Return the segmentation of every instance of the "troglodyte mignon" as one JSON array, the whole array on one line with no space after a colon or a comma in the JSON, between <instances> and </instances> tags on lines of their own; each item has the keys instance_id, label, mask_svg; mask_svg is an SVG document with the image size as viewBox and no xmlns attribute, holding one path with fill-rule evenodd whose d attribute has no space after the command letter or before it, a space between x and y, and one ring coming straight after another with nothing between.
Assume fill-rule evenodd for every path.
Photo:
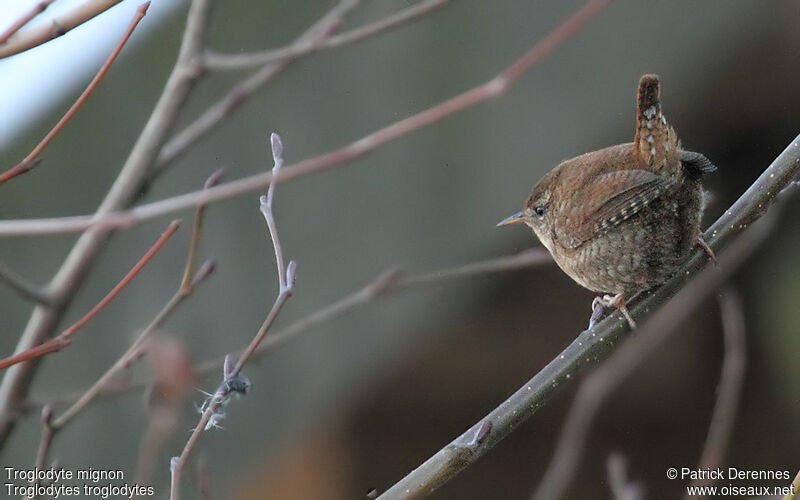
<instances>
[{"instance_id":1,"label":"troglodyte mignon","mask_svg":"<svg viewBox=\"0 0 800 500\"><path fill-rule=\"evenodd\" d=\"M683 150L676 134L662 114L658 76L644 74L639 83L634 142L609 147L564 161L544 176L534 187L522 210L500 222L498 226L520 223L528 225L552 255L559 267L580 285L595 292L610 294L594 300L607 307L614 306L621 311L632 327L636 326L625 307L625 300L637 292L650 289L665 282L689 256L695 245L699 245L713 260L713 253L701 238L700 221L704 203L704 192L699 181L703 175L717 170L703 154Z\"/></svg>"}]
</instances>

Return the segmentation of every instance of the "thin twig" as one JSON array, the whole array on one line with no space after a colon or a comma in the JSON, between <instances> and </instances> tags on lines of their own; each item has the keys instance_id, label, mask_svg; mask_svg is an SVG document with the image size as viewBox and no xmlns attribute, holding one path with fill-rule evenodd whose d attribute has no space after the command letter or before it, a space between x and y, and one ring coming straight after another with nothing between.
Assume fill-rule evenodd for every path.
<instances>
[{"instance_id":1,"label":"thin twig","mask_svg":"<svg viewBox=\"0 0 800 500\"><path fill-rule=\"evenodd\" d=\"M257 91L271 81L285 69L292 62L287 60L268 64L235 84L223 98L210 106L195 120L171 138L164 146L153 168L152 175L158 175L176 158L208 133L232 113ZM302 46L321 43L342 23L343 18L360 4L361 0L339 0L341 1L317 21L295 40L292 46Z\"/></svg>"},{"instance_id":2,"label":"thin twig","mask_svg":"<svg viewBox=\"0 0 800 500\"><path fill-rule=\"evenodd\" d=\"M265 218L272 241L279 274L279 287L278 294L272 307L264 321L245 351L239 358L233 369L224 369L225 378L208 402L198 423L184 447L179 457L173 457L170 463L171 480L170 493L170 500L178 500L180 496L180 484L182 471L201 434L206 430L210 419L230 397L231 385L229 381L238 377L243 367L263 340L283 306L293 293L295 282L295 274L296 264L291 260L285 270L280 267L284 261L282 249L279 242L272 206L274 191L273 187L266 196L261 197L260 209ZM275 173L279 170L282 164L283 147L279 136L273 132L270 137Z\"/></svg>"},{"instance_id":3,"label":"thin twig","mask_svg":"<svg viewBox=\"0 0 800 500\"><path fill-rule=\"evenodd\" d=\"M213 261L209 260L204 263L193 277L194 267L194 262L198 247L205 207L201 204L196 211L193 229L188 248L185 268L183 276L177 289L173 295L129 347L101 377L80 397L66 410L59 416L53 420L52 426L57 430L61 428L88 405L108 384L120 371L127 368L141 353L142 348L150 336L161 327L177 306L190 296L197 286L213 273L215 266ZM207 188L213 186L219 179L222 171L218 170L208 178L205 184ZM185 275L189 275L189 282L185 280Z\"/></svg>"},{"instance_id":4,"label":"thin twig","mask_svg":"<svg viewBox=\"0 0 800 500\"><path fill-rule=\"evenodd\" d=\"M722 365L720 385L703 451L697 469L715 469L722 466L739 406L747 356L746 347L745 325L742 302L738 293L732 288L727 288L719 298L721 311L725 353ZM710 479L692 481L692 486L709 486L714 484L716 480ZM685 494L687 500L692 498Z\"/></svg>"},{"instance_id":5,"label":"thin twig","mask_svg":"<svg viewBox=\"0 0 800 500\"><path fill-rule=\"evenodd\" d=\"M260 210L264 217L268 227L276 258L276 262L280 288L279 293L287 286L286 273L286 269L284 268L283 255L273 214L273 203L275 188L275 184L271 184L268 189L266 196L260 197ZM283 164L283 148L282 143L278 134L272 133L270 136L270 143L273 160L272 174L277 175Z\"/></svg>"},{"instance_id":6,"label":"thin twig","mask_svg":"<svg viewBox=\"0 0 800 500\"><path fill-rule=\"evenodd\" d=\"M0 35L0 47L13 35L34 18L40 14L51 4L56 0L41 0L30 9L22 15L3 32Z\"/></svg>"},{"instance_id":7,"label":"thin twig","mask_svg":"<svg viewBox=\"0 0 800 500\"><path fill-rule=\"evenodd\" d=\"M81 231L93 226L108 227L129 226L145 220L204 203L209 203L251 192L265 189L273 182L280 182L323 171L354 160L388 142L491 98L504 94L524 72L539 62L555 48L578 32L587 22L609 4L613 0L592 0L530 49L500 74L488 81L465 92L411 116L393 123L337 150L284 167L279 176L274 177L270 171L223 184L206 191L196 191L139 206L134 209L96 216L80 216L0 221L0 236L58 233Z\"/></svg>"},{"instance_id":8,"label":"thin twig","mask_svg":"<svg viewBox=\"0 0 800 500\"><path fill-rule=\"evenodd\" d=\"M53 430L50 424L53 412L51 405L46 405L42 410L40 420L42 427L41 435L42 435L36 456L34 470L44 470L46 463L48 451L54 436ZM38 495L32 494L23 497L24 500L34 499ZM41 484L41 479L37 476L33 483L36 487Z\"/></svg>"},{"instance_id":9,"label":"thin twig","mask_svg":"<svg viewBox=\"0 0 800 500\"><path fill-rule=\"evenodd\" d=\"M344 296L281 330L275 332L265 339L252 355L251 360L260 359L282 347L294 339L320 325L327 324L353 310L376 300L419 287L440 284L450 280L526 268L539 265L553 263L549 253L540 249L531 249L512 255L476 262L461 266L423 273L405 275L397 269L386 271L361 288ZM107 386L98 396L114 396L151 385L152 380L145 380L111 387ZM200 375L207 375L218 372L223 366L223 358L202 363L195 368L195 372ZM70 395L63 399L51 398L46 400L51 404L61 404L75 401L79 395ZM28 406L27 411L40 407L44 403L36 403ZM233 353L243 352L243 348Z\"/></svg>"},{"instance_id":10,"label":"thin twig","mask_svg":"<svg viewBox=\"0 0 800 500\"><path fill-rule=\"evenodd\" d=\"M72 29L97 16L123 0L88 0L65 14L39 26L34 27L28 30L18 32L13 38L9 39L6 43L0 44L0 59L31 49L63 35Z\"/></svg>"},{"instance_id":11,"label":"thin twig","mask_svg":"<svg viewBox=\"0 0 800 500\"><path fill-rule=\"evenodd\" d=\"M204 40L211 4L211 0L193 0L190 6L182 41L176 63L153 111L110 189L95 213L97 217L127 208L143 193L142 189L149 178L150 169L199 75L196 64L197 59L204 49ZM35 307L23 333L17 343L16 351L20 352L32 348L51 336L108 238L109 231L95 227L81 235L48 287L53 297L53 307ZM0 385L0 448L13 429L19 414L19 406L26 398L38 363L24 363L7 370ZM83 6L99 4L90 0Z\"/></svg>"},{"instance_id":12,"label":"thin twig","mask_svg":"<svg viewBox=\"0 0 800 500\"><path fill-rule=\"evenodd\" d=\"M40 451L46 459L49 446L54 436L79 413L84 410L97 394L101 392L119 372L129 367L134 360L141 355L143 347L149 338L166 320L180 303L190 296L194 289L214 271L214 262L209 260L202 265L195 276L187 283L182 279L176 291L159 312L144 329L129 347L112 365L106 372L102 375L66 410L57 417L53 418L48 418L47 425L42 434ZM187 252L187 256L184 274L193 272L195 256L199 245L199 237L202 227L202 220L204 213L204 206L200 205L197 210L195 216L195 221ZM209 187L218 181L222 170L218 170L206 181L205 186ZM148 429L148 433L157 433L151 425Z\"/></svg>"},{"instance_id":13,"label":"thin twig","mask_svg":"<svg viewBox=\"0 0 800 500\"><path fill-rule=\"evenodd\" d=\"M224 380L211 398L199 421L182 451L179 457L173 457L170 465L171 481L170 500L178 500L180 496L180 483L182 471L189 456L193 450L201 435L206 430L208 422L229 395L229 390ZM291 295L293 284L290 287L279 294L270 311L245 352L239 359L231 377L237 375L244 364L266 334L283 306Z\"/></svg>"},{"instance_id":14,"label":"thin twig","mask_svg":"<svg viewBox=\"0 0 800 500\"><path fill-rule=\"evenodd\" d=\"M185 289L191 289L193 278L195 258L199 245L199 238L202 231L205 209L205 204L197 206L194 219L194 224L185 266L180 288ZM220 168L210 175L204 183L204 189L209 189L219 182L224 172L224 168Z\"/></svg>"},{"instance_id":15,"label":"thin twig","mask_svg":"<svg viewBox=\"0 0 800 500\"><path fill-rule=\"evenodd\" d=\"M382 499L419 497L428 494L452 478L479 458L531 416L562 388L568 387L582 369L607 357L627 329L627 323L617 312L590 328L584 331L565 349L537 374L489 414L431 457L388 490ZM704 233L704 240L715 250L720 251L728 245L732 238L760 217L772 204L776 196L800 171L800 136L797 137L772 163L734 204ZM678 292L688 279L707 263L704 252L697 251L671 280L630 308L633 317L639 319L658 308ZM751 249L772 225L760 224L761 230L754 235L737 241L729 253L740 262ZM710 286L730 272L733 265L721 266L717 273L703 273L703 278L692 283L706 283ZM487 437L475 446L463 446L475 436L476 429L489 424L492 429ZM547 491L561 491L560 479L558 487ZM640 334L634 338L650 338ZM582 437L576 436L580 444Z\"/></svg>"},{"instance_id":16,"label":"thin twig","mask_svg":"<svg viewBox=\"0 0 800 500\"><path fill-rule=\"evenodd\" d=\"M19 163L0 175L0 185L12 178L30 171L40 160L39 155L50 142L62 129L84 103L108 71L137 26L146 13L151 1L147 1L138 7L128 27L112 52L83 92L57 123L30 153Z\"/></svg>"},{"instance_id":17,"label":"thin twig","mask_svg":"<svg viewBox=\"0 0 800 500\"><path fill-rule=\"evenodd\" d=\"M43 305L50 305L51 299L47 291L43 288L30 282L2 264L0 264L0 282L4 282L7 286L24 298Z\"/></svg>"},{"instance_id":18,"label":"thin twig","mask_svg":"<svg viewBox=\"0 0 800 500\"><path fill-rule=\"evenodd\" d=\"M404 24L420 18L446 4L450 0L423 0L418 3L401 11L361 27L328 38L318 43L310 41L304 44L292 44L282 48L243 54L237 54L205 53L205 67L211 70L224 71L239 70L276 62L284 62L314 53L327 50L339 48L356 43L365 39L399 27Z\"/></svg>"},{"instance_id":19,"label":"thin twig","mask_svg":"<svg viewBox=\"0 0 800 500\"><path fill-rule=\"evenodd\" d=\"M119 294L122 289L136 276L149 261L163 246L169 238L178 229L180 221L176 220L171 222L165 231L132 268L105 297L100 300L90 311L56 337L38 346L0 360L0 369L4 369L15 364L30 360L59 350L69 345L71 336L82 327Z\"/></svg>"},{"instance_id":20,"label":"thin twig","mask_svg":"<svg viewBox=\"0 0 800 500\"><path fill-rule=\"evenodd\" d=\"M42 430L42 438L37 453L35 465L35 470L44 470L45 466L49 447L52 441L53 435L53 431L51 425L51 420L53 412L52 407L47 404L42 410L41 416Z\"/></svg>"}]
</instances>

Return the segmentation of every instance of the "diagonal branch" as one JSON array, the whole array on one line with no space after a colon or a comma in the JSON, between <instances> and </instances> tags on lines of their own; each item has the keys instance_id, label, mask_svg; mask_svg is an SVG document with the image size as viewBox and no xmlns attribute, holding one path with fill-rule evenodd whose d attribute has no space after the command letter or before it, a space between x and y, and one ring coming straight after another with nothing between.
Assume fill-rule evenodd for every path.
<instances>
[{"instance_id":1,"label":"diagonal branch","mask_svg":"<svg viewBox=\"0 0 800 500\"><path fill-rule=\"evenodd\" d=\"M53 419L52 426L56 431L65 425L89 404L120 371L126 368L141 355L142 349L148 339L166 320L177 307L192 294L196 287L212 274L215 268L215 263L211 260L205 261L193 276L194 266L205 207L199 206L195 215L195 222L187 253L185 271L177 290L131 345L120 357L84 394L59 416ZM205 186L210 188L218 179L222 171L217 171L206 181ZM190 276L188 282L184 279L186 275Z\"/></svg>"},{"instance_id":2,"label":"diagonal branch","mask_svg":"<svg viewBox=\"0 0 800 500\"><path fill-rule=\"evenodd\" d=\"M173 295L123 354L67 409L57 417L52 416L52 410L43 421L42 435L38 454L40 458L37 462L37 466L41 468L46 461L50 446L56 434L87 406L110 382L118 373L127 368L142 354L145 344L153 333L164 323L171 314L185 299L189 297L197 286L213 273L215 266L214 262L210 260L203 263L193 278L194 266L205 207L201 205L196 211L193 229L188 248L184 274L176 291ZM220 179L221 169L210 176L206 182L204 187L210 187ZM188 282L184 279L186 275L190 276Z\"/></svg>"},{"instance_id":3,"label":"diagonal branch","mask_svg":"<svg viewBox=\"0 0 800 500\"><path fill-rule=\"evenodd\" d=\"M532 47L502 72L490 80L445 101L411 116L393 123L337 150L284 167L280 175L274 177L270 171L223 184L206 191L196 191L136 207L128 211L104 214L100 216L80 216L0 221L0 235L25 235L82 231L92 226L107 227L129 226L139 222L201 204L215 202L250 192L266 189L273 181L281 182L330 169L336 166L350 162L376 149L382 145L484 101L504 94L519 78L527 70L534 66L561 44L570 38L613 0L592 0Z\"/></svg>"},{"instance_id":4,"label":"diagonal branch","mask_svg":"<svg viewBox=\"0 0 800 500\"><path fill-rule=\"evenodd\" d=\"M190 6L182 41L177 60L163 91L151 115L126 160L119 174L93 217L101 217L105 214L127 208L141 195L143 187L149 176L149 171L189 94L199 74L196 70L196 60L204 49L204 39L211 4L211 0L193 0ZM109 232L101 228L94 228L81 235L48 287L52 294L53 306L35 308L17 344L16 351L22 352L39 344L54 332L63 314L109 236ZM25 363L7 370L0 385L0 448L17 422L19 406L26 398L37 364ZM98 3L90 1L83 5Z\"/></svg>"},{"instance_id":5,"label":"diagonal branch","mask_svg":"<svg viewBox=\"0 0 800 500\"><path fill-rule=\"evenodd\" d=\"M232 113L258 90L271 81L292 61L286 60L267 64L257 71L235 84L223 98L206 109L200 116L170 139L164 146L153 168L153 175L160 173L176 158L208 133ZM344 17L360 4L361 0L340 0L340 2L298 37L291 46L295 47L318 44L325 40L341 23Z\"/></svg>"},{"instance_id":6,"label":"diagonal branch","mask_svg":"<svg viewBox=\"0 0 800 500\"><path fill-rule=\"evenodd\" d=\"M475 262L461 266L414 274L406 274L398 270L385 271L361 288L343 296L283 329L273 333L262 342L250 358L256 360L274 352L301 335L320 325L328 324L332 321L360 307L380 299L421 287L444 283L452 280L533 267L553 263L550 254L541 249L531 249L512 255ZM114 396L151 385L152 379L112 387L106 386L98 396ZM207 375L216 373L222 369L224 358L204 362L195 368L196 374ZM55 404L74 402L78 395L70 395L60 398L47 398L48 403ZM25 410L30 410L45 404L32 402ZM243 352L244 348L234 353Z\"/></svg>"},{"instance_id":7,"label":"diagonal branch","mask_svg":"<svg viewBox=\"0 0 800 500\"><path fill-rule=\"evenodd\" d=\"M11 56L43 44L66 33L76 27L96 17L123 0L88 0L62 16L55 18L50 22L27 30L18 32L4 43L0 43L0 59Z\"/></svg>"},{"instance_id":8,"label":"diagonal branch","mask_svg":"<svg viewBox=\"0 0 800 500\"><path fill-rule=\"evenodd\" d=\"M626 340L613 355L581 384L556 445L556 451L532 500L544 500L563 497L583 452L591 425L602 404L617 386L635 370L650 355L672 335L686 330L677 328L683 322L701 305L716 292L763 242L777 224L775 213L761 221L730 247L721 257L719 270L711 267L704 270L654 314L650 320L633 336Z\"/></svg>"},{"instance_id":9,"label":"diagonal branch","mask_svg":"<svg viewBox=\"0 0 800 500\"><path fill-rule=\"evenodd\" d=\"M84 103L110 68L136 27L147 12L150 2L146 1L137 9L131 22L120 40L98 72L83 92L58 122L29 154L19 163L0 175L0 185L14 177L30 171L40 160L39 155L50 142L62 129Z\"/></svg>"},{"instance_id":10,"label":"diagonal branch","mask_svg":"<svg viewBox=\"0 0 800 500\"><path fill-rule=\"evenodd\" d=\"M180 221L176 220L171 222L165 231L132 268L90 311L56 337L42 344L0 360L0 369L5 369L12 365L40 357L62 349L70 344L70 337L80 329L122 291L145 266L150 260L163 246L170 237L177 231Z\"/></svg>"},{"instance_id":11,"label":"diagonal branch","mask_svg":"<svg viewBox=\"0 0 800 500\"><path fill-rule=\"evenodd\" d=\"M296 43L282 48L246 54L222 54L210 52L205 55L205 65L207 69L224 71L239 70L276 62L284 62L317 52L339 48L356 43L370 37L392 30L417 19L443 6L450 0L423 0L418 3L394 14L369 24L328 38L316 43L309 41L304 44Z\"/></svg>"},{"instance_id":12,"label":"diagonal branch","mask_svg":"<svg viewBox=\"0 0 800 500\"><path fill-rule=\"evenodd\" d=\"M29 22L49 7L55 0L41 0L21 16L4 31L0 35L0 46L6 42L10 37L16 33Z\"/></svg>"},{"instance_id":13,"label":"diagonal branch","mask_svg":"<svg viewBox=\"0 0 800 500\"><path fill-rule=\"evenodd\" d=\"M568 386L580 370L609 356L614 345L621 340L627 324L617 312L593 327L582 332L571 344L530 380L489 414L402 479L380 497L384 499L421 497L438 488L474 462L531 416L562 388ZM764 214L780 191L793 180L800 170L800 135L775 160L734 204L704 233L704 238L716 251L728 246L731 239ZM703 287L695 296L710 294L734 268L736 263L741 263L772 227L762 223L751 238L744 238L728 252L730 261L718 269L707 269L691 286L695 289ZM639 319L667 302L706 262L704 253L698 251L672 279L631 308L632 317ZM541 498L559 498L558 494L547 496L561 490L563 476L553 482L553 485L540 486ZM581 391L591 400L582 404L584 409L593 410L600 400L589 389ZM488 425L492 429L484 439L475 441L478 431ZM684 299L690 295L683 293L676 302L688 308L695 307ZM663 310L675 312L677 306L664 307L655 314L662 318L667 317ZM565 426L564 438L576 439L569 444L582 442L579 436L567 433ZM654 318L641 328L657 330L658 324ZM633 340L648 339L653 336L640 333ZM605 363L601 369L609 370L617 364ZM571 470L571 461L568 467L554 466L556 470ZM625 344L617 352L630 349ZM572 453L571 445L563 448ZM594 389L601 384L593 382ZM577 418L585 413L575 414Z\"/></svg>"}]
</instances>

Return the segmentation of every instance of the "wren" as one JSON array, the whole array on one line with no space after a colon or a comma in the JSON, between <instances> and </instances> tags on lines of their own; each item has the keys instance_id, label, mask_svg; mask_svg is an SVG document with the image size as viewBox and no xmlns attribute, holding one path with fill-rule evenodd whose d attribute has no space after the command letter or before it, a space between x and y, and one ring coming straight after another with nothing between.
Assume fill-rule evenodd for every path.
<instances>
[{"instance_id":1,"label":"wren","mask_svg":"<svg viewBox=\"0 0 800 500\"><path fill-rule=\"evenodd\" d=\"M679 139L662 114L659 79L656 75L643 75L639 83L634 141L587 153L562 162L547 174L535 185L522 210L500 222L498 226L523 223L531 228L562 270L580 285L595 292L609 294L595 299L593 309L599 304L619 308L633 329L636 325L625 307L625 299L660 285L673 276L697 245L714 260L713 253L701 236L700 223L704 205L704 193L700 180L706 174L717 169L703 154L682 150Z\"/></svg>"}]
</instances>

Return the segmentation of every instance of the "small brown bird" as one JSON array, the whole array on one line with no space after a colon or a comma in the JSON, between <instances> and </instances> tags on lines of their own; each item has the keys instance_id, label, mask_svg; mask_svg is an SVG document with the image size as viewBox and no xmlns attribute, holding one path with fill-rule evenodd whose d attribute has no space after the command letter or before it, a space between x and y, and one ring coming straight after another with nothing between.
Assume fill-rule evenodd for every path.
<instances>
[{"instance_id":1,"label":"small brown bird","mask_svg":"<svg viewBox=\"0 0 800 500\"><path fill-rule=\"evenodd\" d=\"M697 244L714 260L713 253L701 237L700 222L704 204L704 193L700 181L704 174L715 171L716 167L702 154L683 150L675 132L668 124L661 110L659 80L656 75L643 75L639 84L634 142L613 146L564 161L544 176L534 187L522 210L500 222L497 226L524 223L534 231L561 269L580 285L595 292L610 294L594 300L593 307L598 303L619 308L631 326L636 327L625 306L625 298L662 284L674 274Z\"/></svg>"}]
</instances>

